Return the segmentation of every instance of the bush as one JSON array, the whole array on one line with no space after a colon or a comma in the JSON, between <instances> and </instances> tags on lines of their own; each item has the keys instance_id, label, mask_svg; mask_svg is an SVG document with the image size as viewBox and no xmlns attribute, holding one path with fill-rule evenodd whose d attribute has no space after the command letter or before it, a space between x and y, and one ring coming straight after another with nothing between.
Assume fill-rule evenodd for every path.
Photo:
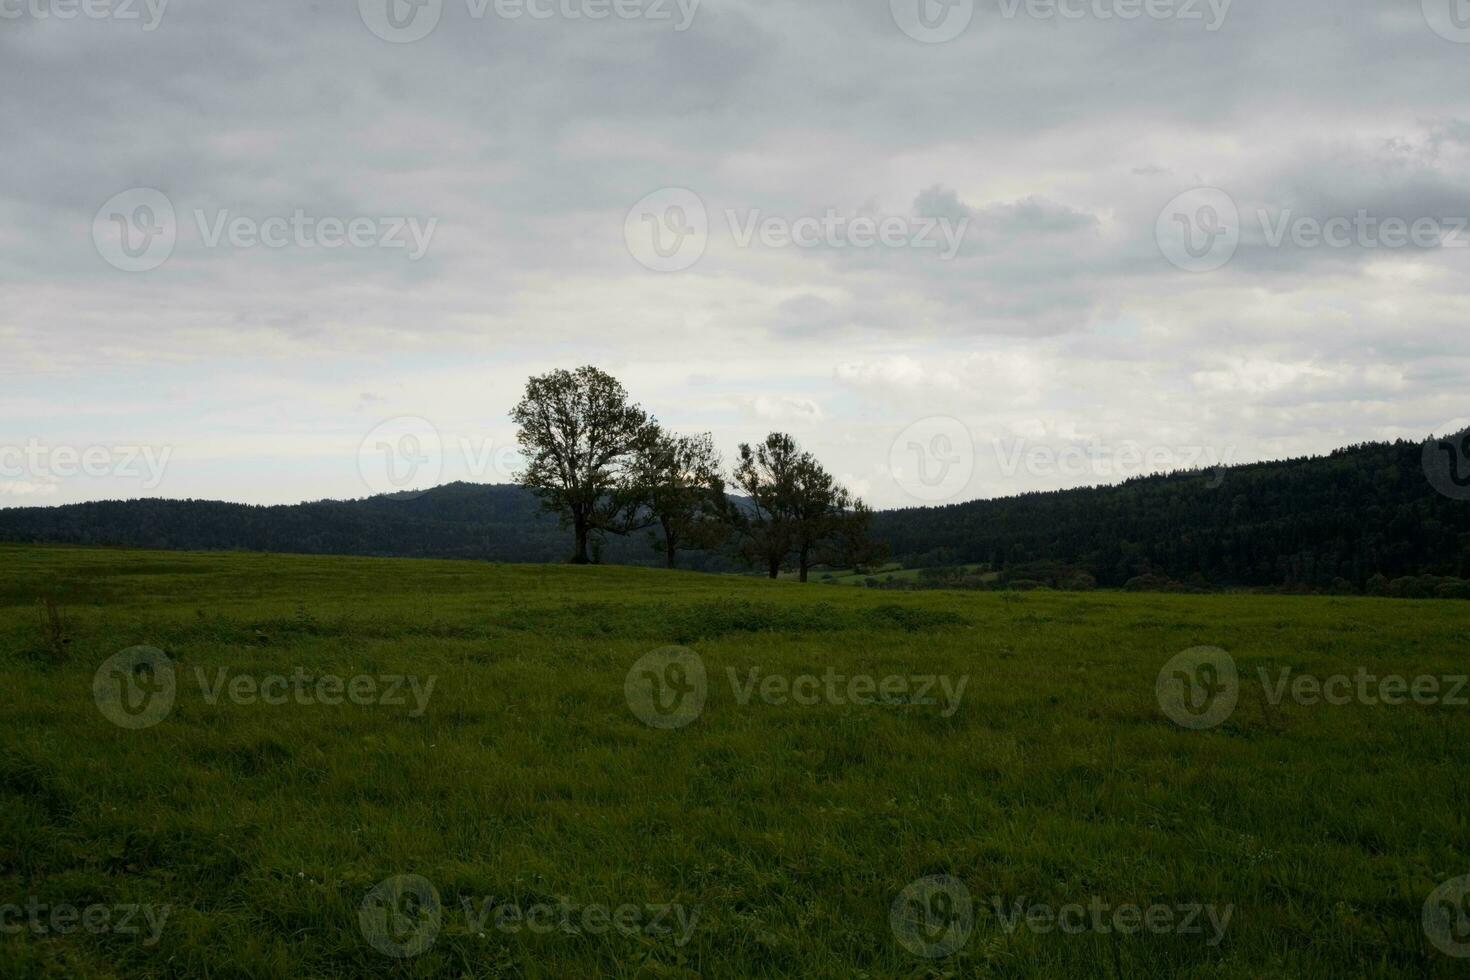
<instances>
[{"instance_id":1,"label":"bush","mask_svg":"<svg viewBox=\"0 0 1470 980\"><path fill-rule=\"evenodd\" d=\"M1443 599L1470 599L1470 582L1460 579L1448 578L1441 581L1435 588L1435 597Z\"/></svg>"}]
</instances>

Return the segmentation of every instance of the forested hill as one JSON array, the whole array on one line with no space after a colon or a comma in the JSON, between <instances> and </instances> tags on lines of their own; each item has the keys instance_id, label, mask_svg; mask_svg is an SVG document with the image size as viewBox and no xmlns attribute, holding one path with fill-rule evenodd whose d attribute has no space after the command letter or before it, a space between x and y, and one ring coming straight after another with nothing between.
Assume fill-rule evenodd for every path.
<instances>
[{"instance_id":1,"label":"forested hill","mask_svg":"<svg viewBox=\"0 0 1470 980\"><path fill-rule=\"evenodd\" d=\"M570 536L531 494L517 486L452 483L418 494L383 495L357 500L312 502L292 505L258 506L199 500L148 499L77 504L46 508L0 509L0 541L56 542L186 550L239 550L294 553L457 558L534 563L566 560L571 550ZM643 534L603 542L603 561L631 564L661 564L662 556ZM698 570L734 567L725 556L695 554L682 555L681 565Z\"/></svg>"},{"instance_id":2,"label":"forested hill","mask_svg":"<svg viewBox=\"0 0 1470 980\"><path fill-rule=\"evenodd\" d=\"M1470 579L1470 502L1437 491L1426 474L1424 446L1404 442L1351 447L1323 457L1238 466L1219 471L1141 478L1116 486L1033 494L940 507L879 512L872 526L895 558L912 567L984 563L1010 576L1062 584L1064 576L1090 576L1100 586L1121 586L1139 578L1207 587L1243 586L1365 590L1373 577L1436 575ZM455 483L416 495L263 507L187 499L113 501L40 508L0 509L0 540L118 545L188 550L236 550L464 558L518 562L565 561L571 549L569 534L520 487ZM619 563L660 564L647 534L605 540L601 560ZM728 554L682 553L680 566L707 571L740 568Z\"/></svg>"},{"instance_id":3,"label":"forested hill","mask_svg":"<svg viewBox=\"0 0 1470 980\"><path fill-rule=\"evenodd\" d=\"M1143 575L1211 586L1299 586L1326 590L1346 583L1360 591L1378 573L1390 579L1427 574L1470 578L1470 500L1456 499L1435 489L1429 473L1440 483L1462 476L1442 449L1429 456L1421 443L1357 445L1326 456L1238 466L1215 471L1140 478L1116 486L1041 493L941 507L882 512L875 519L875 531L889 542L893 554L917 565L941 565L956 561L992 564L996 569L1062 563L1090 573L1101 586L1118 586Z\"/></svg>"}]
</instances>

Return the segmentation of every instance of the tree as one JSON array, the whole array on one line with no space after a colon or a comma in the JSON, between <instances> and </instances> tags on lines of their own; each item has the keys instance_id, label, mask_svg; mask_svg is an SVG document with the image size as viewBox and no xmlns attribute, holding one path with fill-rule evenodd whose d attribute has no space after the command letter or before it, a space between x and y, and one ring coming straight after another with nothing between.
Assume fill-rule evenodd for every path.
<instances>
[{"instance_id":1,"label":"tree","mask_svg":"<svg viewBox=\"0 0 1470 980\"><path fill-rule=\"evenodd\" d=\"M714 548L725 536L726 503L721 459L710 435L677 435L659 430L639 451L634 478L641 504L662 532L662 541L654 540L655 547L663 550L668 568L675 567L676 552L681 548Z\"/></svg>"},{"instance_id":2,"label":"tree","mask_svg":"<svg viewBox=\"0 0 1470 980\"><path fill-rule=\"evenodd\" d=\"M749 510L738 523L743 539L743 555L764 567L773 579L792 555L801 581L806 582L813 565L839 562L839 556L854 555L854 561L871 559L871 548L864 546L871 510L840 486L811 453L801 451L792 436L773 432L756 448L742 443L734 481L750 500Z\"/></svg>"},{"instance_id":3,"label":"tree","mask_svg":"<svg viewBox=\"0 0 1470 980\"><path fill-rule=\"evenodd\" d=\"M833 562L838 551L839 540L848 523L855 500L846 489L836 484L835 480L810 453L802 453L796 466L791 508L793 528L793 545L800 582L807 582L812 564Z\"/></svg>"},{"instance_id":4,"label":"tree","mask_svg":"<svg viewBox=\"0 0 1470 980\"><path fill-rule=\"evenodd\" d=\"M838 513L833 539L827 544L819 563L850 568L859 573L881 567L888 557L888 544L873 537L871 529L873 510L859 498L851 498L851 505Z\"/></svg>"},{"instance_id":5,"label":"tree","mask_svg":"<svg viewBox=\"0 0 1470 980\"><path fill-rule=\"evenodd\" d=\"M592 366L584 366L574 371L558 370L528 379L524 396L510 414L519 427L517 439L528 461L525 470L517 474L518 482L538 496L544 509L560 514L563 524L572 526L575 536L574 564L589 564L589 536L606 532L625 533L635 529L639 508L635 480L637 455L656 434L656 423L638 406L629 402L627 392L615 378Z\"/></svg>"},{"instance_id":6,"label":"tree","mask_svg":"<svg viewBox=\"0 0 1470 980\"><path fill-rule=\"evenodd\" d=\"M765 441L754 446L742 443L739 448L739 460L734 473L734 483L748 500L746 507L736 515L735 525L741 536L740 553L746 560L765 568L770 578L776 578L792 550L795 529L791 516L791 507L800 455L793 438L783 433L770 433Z\"/></svg>"}]
</instances>

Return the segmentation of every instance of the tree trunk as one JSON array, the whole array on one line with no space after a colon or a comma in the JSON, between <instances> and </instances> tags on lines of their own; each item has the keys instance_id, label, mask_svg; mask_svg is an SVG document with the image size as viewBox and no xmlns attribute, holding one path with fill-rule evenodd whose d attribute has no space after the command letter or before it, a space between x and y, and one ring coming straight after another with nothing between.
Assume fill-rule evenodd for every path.
<instances>
[{"instance_id":1,"label":"tree trunk","mask_svg":"<svg viewBox=\"0 0 1470 980\"><path fill-rule=\"evenodd\" d=\"M676 562L676 547L675 543L672 539L666 538L666 560L668 569L674 569Z\"/></svg>"},{"instance_id":2,"label":"tree trunk","mask_svg":"<svg viewBox=\"0 0 1470 980\"><path fill-rule=\"evenodd\" d=\"M808 549L802 549L799 554L799 581L805 584L808 580L808 573L810 565Z\"/></svg>"},{"instance_id":3,"label":"tree trunk","mask_svg":"<svg viewBox=\"0 0 1470 980\"><path fill-rule=\"evenodd\" d=\"M778 578L780 563L780 557L769 557L768 563L769 578L773 580Z\"/></svg>"},{"instance_id":4,"label":"tree trunk","mask_svg":"<svg viewBox=\"0 0 1470 980\"><path fill-rule=\"evenodd\" d=\"M573 564L582 565L590 564L588 549L589 529L585 520L575 518L574 525L576 548L572 561Z\"/></svg>"}]
</instances>

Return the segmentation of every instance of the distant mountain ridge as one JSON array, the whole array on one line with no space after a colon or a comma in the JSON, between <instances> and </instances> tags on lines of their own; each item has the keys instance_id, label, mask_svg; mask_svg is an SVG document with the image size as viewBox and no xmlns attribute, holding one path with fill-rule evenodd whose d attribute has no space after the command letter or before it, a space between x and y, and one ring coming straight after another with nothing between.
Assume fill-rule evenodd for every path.
<instances>
[{"instance_id":1,"label":"distant mountain ridge","mask_svg":"<svg viewBox=\"0 0 1470 980\"><path fill-rule=\"evenodd\" d=\"M1031 568L1084 572L1102 586L1120 586L1144 576L1210 586L1341 588L1363 591L1374 577L1429 575L1470 578L1470 501L1437 491L1425 469L1431 457L1423 444L1399 442L1357 445L1322 456L1140 478L1119 485L1056 491L937 507L883 511L875 515L873 529L897 559L919 566L982 563L1000 569ZM90 544L169 549L456 558L529 563L564 561L570 552L570 536L530 493L516 486L452 483L419 493L267 506L196 500L147 499L0 509L0 541ZM600 559L608 563L658 565L661 561L647 534L606 538ZM741 569L727 553L685 552L680 566L709 572Z\"/></svg>"}]
</instances>

